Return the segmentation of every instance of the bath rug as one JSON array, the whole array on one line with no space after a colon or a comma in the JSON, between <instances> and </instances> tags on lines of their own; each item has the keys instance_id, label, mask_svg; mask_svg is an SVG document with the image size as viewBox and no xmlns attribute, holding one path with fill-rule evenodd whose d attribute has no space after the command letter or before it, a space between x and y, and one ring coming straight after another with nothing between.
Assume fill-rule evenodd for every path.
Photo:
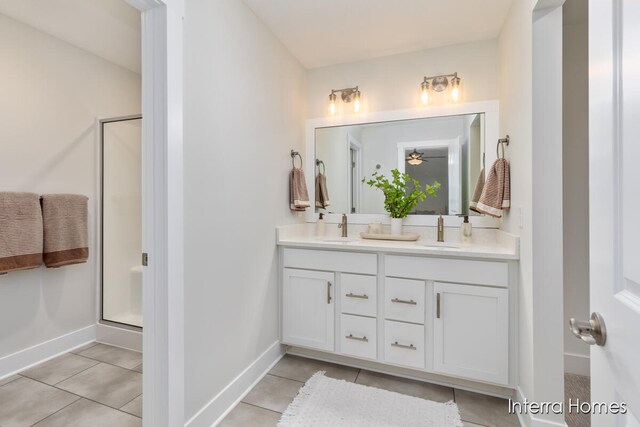
<instances>
[{"instance_id":1,"label":"bath rug","mask_svg":"<svg viewBox=\"0 0 640 427\"><path fill-rule=\"evenodd\" d=\"M454 402L440 403L372 387L326 377L323 371L319 371L310 378L300 390L296 397L283 414L277 427L409 427L463 427L457 406Z\"/></svg>"}]
</instances>

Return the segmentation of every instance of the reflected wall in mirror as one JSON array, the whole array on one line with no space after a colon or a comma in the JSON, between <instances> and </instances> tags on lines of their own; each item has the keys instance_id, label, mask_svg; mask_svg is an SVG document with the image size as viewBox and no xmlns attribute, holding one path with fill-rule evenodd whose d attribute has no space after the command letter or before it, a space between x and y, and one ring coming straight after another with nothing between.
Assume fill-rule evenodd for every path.
<instances>
[{"instance_id":1,"label":"reflected wall in mirror","mask_svg":"<svg viewBox=\"0 0 640 427\"><path fill-rule=\"evenodd\" d=\"M397 169L424 184L433 185L436 180L442 185L435 198L430 196L412 210L411 215L445 215L476 214L469 210L469 203L480 173L484 173L485 113L468 114L319 128L315 129L316 177L323 173L330 204L316 202L316 212L337 213L385 214L383 193L362 183L363 178L369 178L375 171L390 178L392 169Z\"/></svg>"}]
</instances>

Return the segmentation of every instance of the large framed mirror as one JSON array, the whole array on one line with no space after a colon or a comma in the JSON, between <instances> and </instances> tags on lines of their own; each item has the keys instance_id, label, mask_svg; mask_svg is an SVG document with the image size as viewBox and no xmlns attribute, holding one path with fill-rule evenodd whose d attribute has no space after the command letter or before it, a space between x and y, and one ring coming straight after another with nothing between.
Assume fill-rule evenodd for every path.
<instances>
[{"instance_id":1,"label":"large framed mirror","mask_svg":"<svg viewBox=\"0 0 640 427\"><path fill-rule=\"evenodd\" d=\"M394 168L423 184L440 184L435 197L429 197L413 209L407 219L407 224L432 225L438 215L453 217L464 215L475 216L472 220L478 226L497 226L497 220L477 214L468 208L479 176L488 169L496 158L495 147L498 137L498 101L490 101L418 110L374 113L365 115L311 120L307 122L307 180L312 199L316 201L315 214L324 213L330 221L332 217L347 213L351 222L365 223L374 219L385 221L384 195L364 182L375 173L390 177Z\"/></svg>"}]
</instances>

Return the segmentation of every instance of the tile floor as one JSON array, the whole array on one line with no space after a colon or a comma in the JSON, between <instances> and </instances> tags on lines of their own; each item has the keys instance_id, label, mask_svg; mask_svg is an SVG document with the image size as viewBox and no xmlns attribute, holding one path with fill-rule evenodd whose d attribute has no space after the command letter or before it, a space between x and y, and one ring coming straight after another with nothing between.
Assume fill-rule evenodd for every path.
<instances>
[{"instance_id":1,"label":"tile floor","mask_svg":"<svg viewBox=\"0 0 640 427\"><path fill-rule=\"evenodd\" d=\"M325 370L327 376L435 401L444 402L454 399L458 405L465 427L507 427L520 425L516 416L508 413L506 400L438 385L421 382L313 360L290 355L286 355L247 395L228 415L218 426L223 427L263 427L276 426L281 414L293 399L306 380L319 370Z\"/></svg>"},{"instance_id":2,"label":"tile floor","mask_svg":"<svg viewBox=\"0 0 640 427\"><path fill-rule=\"evenodd\" d=\"M590 377L565 373L565 403L567 408L569 399L575 402L578 400L582 402L590 402ZM568 426L569 427L591 427L591 422L590 415L588 414L565 413L565 420Z\"/></svg>"},{"instance_id":3,"label":"tile floor","mask_svg":"<svg viewBox=\"0 0 640 427\"><path fill-rule=\"evenodd\" d=\"M5 427L116 427L134 427L142 425L142 357L141 353L97 343L92 343L88 345L43 363L0 381L0 426Z\"/></svg>"}]
</instances>

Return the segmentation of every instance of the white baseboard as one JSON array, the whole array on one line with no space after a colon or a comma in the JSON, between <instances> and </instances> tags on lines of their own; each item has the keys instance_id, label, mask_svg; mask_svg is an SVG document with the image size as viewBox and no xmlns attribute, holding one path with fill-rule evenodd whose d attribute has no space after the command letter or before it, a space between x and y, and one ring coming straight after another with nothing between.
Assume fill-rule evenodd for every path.
<instances>
[{"instance_id":1,"label":"white baseboard","mask_svg":"<svg viewBox=\"0 0 640 427\"><path fill-rule=\"evenodd\" d=\"M134 330L98 323L96 326L96 341L106 344L136 351L141 352L143 348L143 336L141 331Z\"/></svg>"},{"instance_id":2,"label":"white baseboard","mask_svg":"<svg viewBox=\"0 0 640 427\"><path fill-rule=\"evenodd\" d=\"M211 400L186 423L184 427L211 427L217 425L268 372L285 354L284 350L277 340L229 384Z\"/></svg>"},{"instance_id":3,"label":"white baseboard","mask_svg":"<svg viewBox=\"0 0 640 427\"><path fill-rule=\"evenodd\" d=\"M517 414L521 426L526 427L567 427L567 425L564 421L560 422L553 421L540 418L538 415L532 414L530 412L525 414L521 413ZM525 399L524 395L519 385L516 390L516 401L523 402Z\"/></svg>"},{"instance_id":4,"label":"white baseboard","mask_svg":"<svg viewBox=\"0 0 640 427\"><path fill-rule=\"evenodd\" d=\"M582 355L571 353L564 353L564 370L568 373L586 376L590 376L590 357L587 355Z\"/></svg>"},{"instance_id":5,"label":"white baseboard","mask_svg":"<svg viewBox=\"0 0 640 427\"><path fill-rule=\"evenodd\" d=\"M96 339L96 325L91 325L61 336L0 358L0 379L10 376L26 369L32 366L48 360L82 346Z\"/></svg>"}]
</instances>

